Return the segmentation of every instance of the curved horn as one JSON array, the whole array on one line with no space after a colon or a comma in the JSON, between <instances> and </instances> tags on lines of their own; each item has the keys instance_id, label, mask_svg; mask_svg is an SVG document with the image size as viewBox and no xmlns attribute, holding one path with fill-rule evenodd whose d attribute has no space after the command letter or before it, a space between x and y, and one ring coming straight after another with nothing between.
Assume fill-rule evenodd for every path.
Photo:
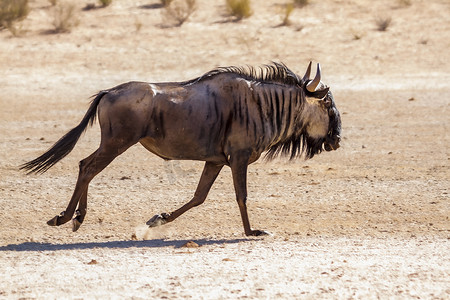
<instances>
[{"instance_id":1,"label":"curved horn","mask_svg":"<svg viewBox=\"0 0 450 300\"><path fill-rule=\"evenodd\" d=\"M321 80L321 70L319 62L317 65L317 70L315 78L312 81L307 84L306 89L310 92L315 92L316 89Z\"/></svg>"},{"instance_id":2,"label":"curved horn","mask_svg":"<svg viewBox=\"0 0 450 300\"><path fill-rule=\"evenodd\" d=\"M310 61L305 74L302 79L303 82L307 82L309 80L311 72L311 69L312 61Z\"/></svg>"}]
</instances>

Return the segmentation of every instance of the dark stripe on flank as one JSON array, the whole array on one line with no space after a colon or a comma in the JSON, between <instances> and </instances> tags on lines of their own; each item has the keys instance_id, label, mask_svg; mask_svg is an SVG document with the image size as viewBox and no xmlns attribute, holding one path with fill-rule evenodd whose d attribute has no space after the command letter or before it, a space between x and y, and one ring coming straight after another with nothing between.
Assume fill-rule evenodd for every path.
<instances>
[{"instance_id":1,"label":"dark stripe on flank","mask_svg":"<svg viewBox=\"0 0 450 300\"><path fill-rule=\"evenodd\" d=\"M242 104L242 98L241 100L242 95L240 93L238 99L239 116L239 121L242 126L243 124L243 119Z\"/></svg>"},{"instance_id":2,"label":"dark stripe on flank","mask_svg":"<svg viewBox=\"0 0 450 300\"><path fill-rule=\"evenodd\" d=\"M260 119L261 127L262 131L262 135L263 137L265 136L264 115L262 107L263 104L260 97L261 97L259 93L256 94L256 99L257 103L258 111Z\"/></svg>"},{"instance_id":3,"label":"dark stripe on flank","mask_svg":"<svg viewBox=\"0 0 450 300\"><path fill-rule=\"evenodd\" d=\"M161 135L164 139L165 135L165 129L164 118L164 114L161 110L159 114L159 119L158 121L159 127L161 134Z\"/></svg>"},{"instance_id":4,"label":"dark stripe on flank","mask_svg":"<svg viewBox=\"0 0 450 300\"><path fill-rule=\"evenodd\" d=\"M249 121L250 123L249 109L247 100L249 95L249 93L247 92L244 99L245 104L244 108L245 110L246 126L246 130L248 133L249 129Z\"/></svg>"},{"instance_id":5,"label":"dark stripe on flank","mask_svg":"<svg viewBox=\"0 0 450 300\"><path fill-rule=\"evenodd\" d=\"M219 108L217 102L217 96L213 91L212 96L213 96L214 108L216 119L219 117L220 111L219 113Z\"/></svg>"},{"instance_id":6,"label":"dark stripe on flank","mask_svg":"<svg viewBox=\"0 0 450 300\"><path fill-rule=\"evenodd\" d=\"M281 125L282 127L281 120L281 110L280 106L281 104L281 100L279 96L279 93L276 89L275 92L274 90L275 94L276 114L276 123L277 133L280 134L281 132Z\"/></svg>"},{"instance_id":7,"label":"dark stripe on flank","mask_svg":"<svg viewBox=\"0 0 450 300\"><path fill-rule=\"evenodd\" d=\"M291 121L292 109L292 93L293 92L289 91L289 95L287 111L284 115L285 116L286 124L285 129L283 133L283 139L287 137L289 131L292 123Z\"/></svg>"}]
</instances>

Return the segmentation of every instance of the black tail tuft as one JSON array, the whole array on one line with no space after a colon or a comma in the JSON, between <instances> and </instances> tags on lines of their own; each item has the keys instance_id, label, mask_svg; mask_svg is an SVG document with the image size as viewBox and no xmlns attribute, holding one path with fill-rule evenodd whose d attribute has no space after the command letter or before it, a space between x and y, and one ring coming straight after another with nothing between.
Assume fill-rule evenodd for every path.
<instances>
[{"instance_id":1,"label":"black tail tuft","mask_svg":"<svg viewBox=\"0 0 450 300\"><path fill-rule=\"evenodd\" d=\"M86 129L88 125L92 125L96 119L97 107L101 99L109 91L100 91L92 101L88 110L79 125L71 130L61 138L46 152L37 158L20 166L20 169L28 171L27 174L36 173L44 173L55 164L66 156L72 151L81 135Z\"/></svg>"}]
</instances>

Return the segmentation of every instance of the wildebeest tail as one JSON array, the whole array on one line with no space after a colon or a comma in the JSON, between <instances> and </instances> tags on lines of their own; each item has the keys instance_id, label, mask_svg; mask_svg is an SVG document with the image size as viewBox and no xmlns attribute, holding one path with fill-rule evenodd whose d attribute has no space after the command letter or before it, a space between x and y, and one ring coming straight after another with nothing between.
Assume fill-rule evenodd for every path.
<instances>
[{"instance_id":1,"label":"wildebeest tail","mask_svg":"<svg viewBox=\"0 0 450 300\"><path fill-rule=\"evenodd\" d=\"M86 129L88 125L92 125L95 120L97 112L97 106L104 95L108 93L108 91L102 91L93 97L95 97L92 101L88 110L78 126L75 127L58 140L48 151L35 159L20 166L20 169L28 171L28 174L33 173L44 173L55 164L69 154L73 149L81 135Z\"/></svg>"}]
</instances>

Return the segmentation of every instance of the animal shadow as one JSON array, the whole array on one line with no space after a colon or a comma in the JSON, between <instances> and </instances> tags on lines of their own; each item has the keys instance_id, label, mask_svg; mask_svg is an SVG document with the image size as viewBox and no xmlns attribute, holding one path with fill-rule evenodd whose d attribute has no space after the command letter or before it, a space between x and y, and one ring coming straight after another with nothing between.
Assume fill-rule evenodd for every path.
<instances>
[{"instance_id":1,"label":"animal shadow","mask_svg":"<svg viewBox=\"0 0 450 300\"><path fill-rule=\"evenodd\" d=\"M116 241L98 242L76 243L57 244L34 242L26 242L18 244L11 244L0 247L0 252L8 251L27 252L55 251L74 250L79 250L99 248L110 249L146 248L165 248L167 247L180 248L191 240L175 240L153 239L154 240L134 241L133 240L127 241ZM200 246L207 245L217 245L232 244L254 240L255 239L231 239L229 240L225 239L215 240L205 239L195 240L195 243Z\"/></svg>"}]
</instances>

